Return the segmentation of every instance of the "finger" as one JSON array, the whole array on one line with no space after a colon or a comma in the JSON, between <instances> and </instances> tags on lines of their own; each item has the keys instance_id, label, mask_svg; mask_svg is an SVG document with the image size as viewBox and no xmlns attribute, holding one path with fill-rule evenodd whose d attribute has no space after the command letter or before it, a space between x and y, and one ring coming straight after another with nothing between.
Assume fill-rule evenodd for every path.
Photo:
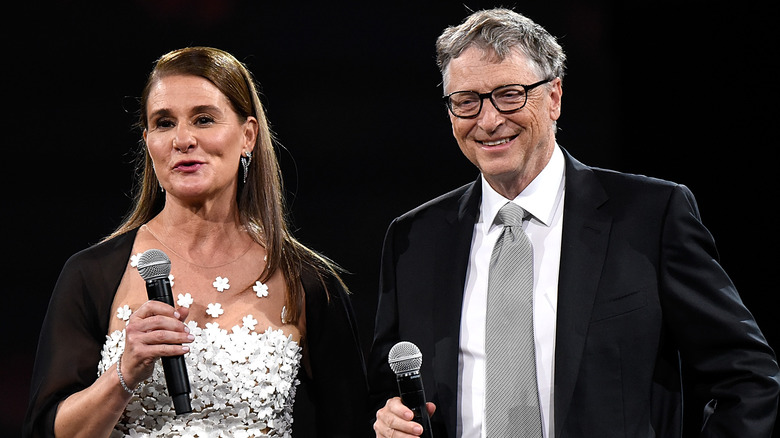
<instances>
[{"instance_id":1,"label":"finger","mask_svg":"<svg viewBox=\"0 0 780 438\"><path fill-rule=\"evenodd\" d=\"M190 328L178 319L156 315L148 318L130 318L125 328L126 338L132 340L141 340L146 344L178 344L190 342L194 339L190 332Z\"/></svg>"},{"instance_id":2,"label":"finger","mask_svg":"<svg viewBox=\"0 0 780 438\"><path fill-rule=\"evenodd\" d=\"M420 429L420 433L414 434L408 434L404 432L394 429L381 421L376 421L374 425L375 435L378 438L414 438L419 437L422 432Z\"/></svg>"},{"instance_id":3,"label":"finger","mask_svg":"<svg viewBox=\"0 0 780 438\"><path fill-rule=\"evenodd\" d=\"M179 314L180 315L178 319L182 322L185 322L189 314L189 308L185 307L177 307L176 310Z\"/></svg>"},{"instance_id":4,"label":"finger","mask_svg":"<svg viewBox=\"0 0 780 438\"><path fill-rule=\"evenodd\" d=\"M388 400L385 406L377 412L376 416L377 420L374 427L376 433L380 436L393 436L393 438L403 438L416 436L420 436L423 431L422 426L418 423L411 421L414 416L412 411L401 402L400 398L396 397Z\"/></svg>"},{"instance_id":5,"label":"finger","mask_svg":"<svg viewBox=\"0 0 780 438\"><path fill-rule=\"evenodd\" d=\"M377 438L418 438L422 432L422 429L419 433L413 434L409 434L392 428L384 425L379 426L375 423L374 430L375 428L375 434Z\"/></svg>"},{"instance_id":6,"label":"finger","mask_svg":"<svg viewBox=\"0 0 780 438\"><path fill-rule=\"evenodd\" d=\"M167 357L180 356L189 352L191 347L183 343L181 344L155 344L147 345L145 349L150 354L156 357Z\"/></svg>"},{"instance_id":7,"label":"finger","mask_svg":"<svg viewBox=\"0 0 780 438\"><path fill-rule=\"evenodd\" d=\"M172 306L164 302L153 300L148 300L137 309L133 314L134 315L140 318L146 318L158 315L170 317L178 319L180 312Z\"/></svg>"},{"instance_id":8,"label":"finger","mask_svg":"<svg viewBox=\"0 0 780 438\"><path fill-rule=\"evenodd\" d=\"M156 331L133 333L128 334L125 343L125 351L137 358L139 362L147 362L152 361L158 357L178 356L186 353L191 350L187 344L194 340L194 336L189 333L184 333L156 330Z\"/></svg>"},{"instance_id":9,"label":"finger","mask_svg":"<svg viewBox=\"0 0 780 438\"><path fill-rule=\"evenodd\" d=\"M189 309L184 308L176 309L164 303L153 301L147 301L136 310L129 318L126 330L131 332L134 331L145 332L155 330L167 330L181 332L187 332L188 328L184 322L189 313Z\"/></svg>"},{"instance_id":10,"label":"finger","mask_svg":"<svg viewBox=\"0 0 780 438\"><path fill-rule=\"evenodd\" d=\"M386 406L390 412L396 416L407 421L411 421L414 417L413 411L406 406L401 401L400 397L395 397L387 401Z\"/></svg>"},{"instance_id":11,"label":"finger","mask_svg":"<svg viewBox=\"0 0 780 438\"><path fill-rule=\"evenodd\" d=\"M190 332L188 327L178 322L176 329L163 329L163 328L141 332L134 335L141 343L151 346L163 345L185 344L193 341L194 337Z\"/></svg>"},{"instance_id":12,"label":"finger","mask_svg":"<svg viewBox=\"0 0 780 438\"><path fill-rule=\"evenodd\" d=\"M164 357L179 356L190 352L190 347L185 343L158 343L150 342L146 339L140 338L141 339L130 340L126 341L126 346L124 353L128 358L128 362L141 363L145 365L153 363L157 358Z\"/></svg>"}]
</instances>

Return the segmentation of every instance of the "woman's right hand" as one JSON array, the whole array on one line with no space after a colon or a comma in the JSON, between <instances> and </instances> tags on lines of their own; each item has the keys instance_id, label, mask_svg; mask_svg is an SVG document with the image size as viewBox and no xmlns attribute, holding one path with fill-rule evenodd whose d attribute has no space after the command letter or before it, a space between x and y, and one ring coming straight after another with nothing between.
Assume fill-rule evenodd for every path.
<instances>
[{"instance_id":1,"label":"woman's right hand","mask_svg":"<svg viewBox=\"0 0 780 438\"><path fill-rule=\"evenodd\" d=\"M151 376L155 361L160 357L181 355L190 350L185 344L191 342L193 338L184 322L189 313L187 308L175 308L159 301L148 301L139 307L131 316L126 327L125 349L117 366L121 365L121 374L126 386L131 389L136 387L139 383ZM57 411L54 428L56 437L89 438L100 436L109 436L125 408L131 396L120 384L116 370L112 367L104 373L90 386L71 395L61 402Z\"/></svg>"},{"instance_id":2,"label":"woman's right hand","mask_svg":"<svg viewBox=\"0 0 780 438\"><path fill-rule=\"evenodd\" d=\"M184 307L176 308L162 302L150 300L139 307L131 316L126 326L125 347L121 362L121 373L128 387L135 388L138 384L152 375L155 361L160 357L178 356L188 352L190 347L183 345L195 339L184 322L188 315L189 309Z\"/></svg>"}]
</instances>

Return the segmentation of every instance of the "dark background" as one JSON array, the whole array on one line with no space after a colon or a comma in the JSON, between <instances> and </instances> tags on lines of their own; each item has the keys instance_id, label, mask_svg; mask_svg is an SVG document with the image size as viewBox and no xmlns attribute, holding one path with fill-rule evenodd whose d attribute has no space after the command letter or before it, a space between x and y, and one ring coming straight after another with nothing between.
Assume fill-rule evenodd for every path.
<instances>
[{"instance_id":1,"label":"dark background","mask_svg":"<svg viewBox=\"0 0 780 438\"><path fill-rule=\"evenodd\" d=\"M132 178L131 154L141 134L133 129L135 101L156 58L167 51L191 45L209 45L227 50L249 65L261 87L269 118L283 148L280 154L292 217L298 238L346 267L365 346L370 342L376 296L380 250L386 226L396 216L437 195L473 180L478 173L459 151L450 131L434 59L434 40L446 25L459 23L471 10L503 5L524 13L556 35L569 56L558 142L586 164L660 177L688 185L697 196L703 219L717 240L722 261L773 347L780 347L774 275L778 257L764 249L778 244L774 225L776 137L771 130L776 127L776 20L767 3L741 2L719 5L704 1L672 2L541 1L487 2L301 2L146 0L119 2L62 1L13 5L4 14L3 75L3 224L6 252L2 264L5 296L0 384L0 436L17 436L26 406L38 333L53 285L66 258L111 232L129 207Z\"/></svg>"}]
</instances>

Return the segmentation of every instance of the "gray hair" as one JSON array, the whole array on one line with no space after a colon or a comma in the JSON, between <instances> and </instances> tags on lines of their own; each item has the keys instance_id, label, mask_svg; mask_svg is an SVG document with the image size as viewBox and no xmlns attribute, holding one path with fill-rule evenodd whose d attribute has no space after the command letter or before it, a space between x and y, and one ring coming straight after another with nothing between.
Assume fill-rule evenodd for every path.
<instances>
[{"instance_id":1,"label":"gray hair","mask_svg":"<svg viewBox=\"0 0 780 438\"><path fill-rule=\"evenodd\" d=\"M513 50L519 50L529 60L531 67L540 75L540 79L551 77L563 78L564 74L566 57L555 37L542 27L523 15L508 9L497 8L474 12L459 25L447 27L436 41L437 61L442 77L446 79L447 70L452 59L459 57L466 49L473 46L481 49L488 56L493 56L500 62L510 55Z\"/></svg>"}]
</instances>

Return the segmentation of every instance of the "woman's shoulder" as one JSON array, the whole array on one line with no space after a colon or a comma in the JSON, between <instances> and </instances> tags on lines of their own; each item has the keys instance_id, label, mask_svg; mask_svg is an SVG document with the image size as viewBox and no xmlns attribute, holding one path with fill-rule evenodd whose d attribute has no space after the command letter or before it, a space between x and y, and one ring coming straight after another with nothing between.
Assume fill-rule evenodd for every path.
<instances>
[{"instance_id":1,"label":"woman's shoulder","mask_svg":"<svg viewBox=\"0 0 780 438\"><path fill-rule=\"evenodd\" d=\"M338 299L342 296L347 294L347 290L346 286L341 278L338 267L334 264L328 265L314 266L310 264L303 264L300 275L307 302L321 300L326 301L334 296Z\"/></svg>"},{"instance_id":2,"label":"woman's shoulder","mask_svg":"<svg viewBox=\"0 0 780 438\"><path fill-rule=\"evenodd\" d=\"M110 264L120 258L128 258L134 242L137 232L137 228L125 233L100 242L82 250L72 255L69 259L66 264L71 265L75 264L80 265L103 264Z\"/></svg>"},{"instance_id":3,"label":"woman's shoulder","mask_svg":"<svg viewBox=\"0 0 780 438\"><path fill-rule=\"evenodd\" d=\"M96 288L103 289L104 285L116 285L124 272L132 250L136 231L131 231L93 245L74 254L67 260L62 269L58 283L64 285L84 284L88 289Z\"/></svg>"}]
</instances>

